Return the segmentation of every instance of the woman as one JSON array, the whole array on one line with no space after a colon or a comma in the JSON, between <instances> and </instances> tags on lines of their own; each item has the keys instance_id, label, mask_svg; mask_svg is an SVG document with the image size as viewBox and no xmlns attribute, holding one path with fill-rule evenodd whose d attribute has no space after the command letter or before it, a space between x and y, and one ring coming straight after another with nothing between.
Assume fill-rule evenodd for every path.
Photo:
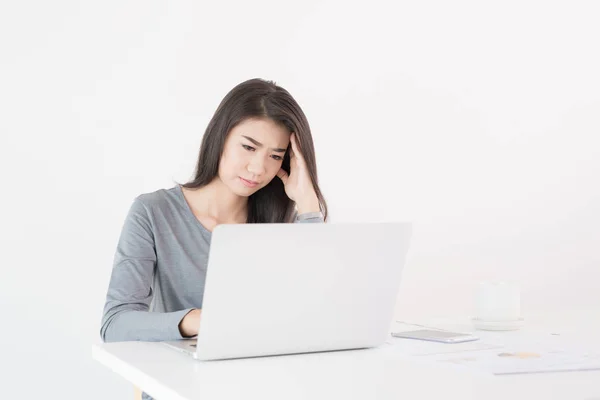
<instances>
[{"instance_id":1,"label":"woman","mask_svg":"<svg viewBox=\"0 0 600 400\"><path fill-rule=\"evenodd\" d=\"M212 230L219 224L242 223L325 222L327 215L327 206L318 185L316 163L310 127L300 107L288 92L274 83L253 78L234 87L222 101L210 122L203 138L194 179L186 184L138 196L133 203L125 221L118 244L101 325L101 337L105 342L137 340L151 341L174 340L197 335L200 324L206 269Z\"/></svg>"}]
</instances>

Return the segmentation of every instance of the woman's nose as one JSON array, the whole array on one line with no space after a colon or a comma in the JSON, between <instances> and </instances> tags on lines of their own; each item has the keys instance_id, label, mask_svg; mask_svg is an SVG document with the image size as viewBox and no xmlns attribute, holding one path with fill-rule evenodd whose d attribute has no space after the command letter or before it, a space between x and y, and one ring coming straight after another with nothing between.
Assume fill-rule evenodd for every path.
<instances>
[{"instance_id":1,"label":"woman's nose","mask_svg":"<svg viewBox=\"0 0 600 400\"><path fill-rule=\"evenodd\" d=\"M264 174L265 172L265 162L263 157L259 156L255 157L253 157L249 163L247 168L250 173L256 176L260 176Z\"/></svg>"}]
</instances>

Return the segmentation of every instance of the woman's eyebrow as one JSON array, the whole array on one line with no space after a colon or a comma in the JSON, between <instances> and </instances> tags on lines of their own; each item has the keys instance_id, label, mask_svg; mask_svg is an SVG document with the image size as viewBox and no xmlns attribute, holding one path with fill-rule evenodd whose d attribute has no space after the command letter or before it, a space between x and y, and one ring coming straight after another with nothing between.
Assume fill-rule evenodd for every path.
<instances>
[{"instance_id":1,"label":"woman's eyebrow","mask_svg":"<svg viewBox=\"0 0 600 400\"><path fill-rule=\"evenodd\" d=\"M242 137L248 140L258 147L263 147L263 144L250 137L243 135L242 136ZM270 150L281 153L285 153L286 151L286 149L280 148L271 148Z\"/></svg>"}]
</instances>

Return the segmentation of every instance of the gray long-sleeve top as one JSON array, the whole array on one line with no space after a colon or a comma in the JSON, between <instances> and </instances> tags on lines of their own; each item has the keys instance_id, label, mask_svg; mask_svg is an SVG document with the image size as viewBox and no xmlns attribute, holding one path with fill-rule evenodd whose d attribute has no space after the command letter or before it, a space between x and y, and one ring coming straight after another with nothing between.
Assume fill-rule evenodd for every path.
<instances>
[{"instance_id":1,"label":"gray long-sleeve top","mask_svg":"<svg viewBox=\"0 0 600 400\"><path fill-rule=\"evenodd\" d=\"M140 195L136 197L125 220L117 247L100 330L101 339L107 342L140 340L145 341L182 340L178 324L189 311L202 306L211 234L194 216L183 195L182 188L178 185L173 188ZM298 215L296 222L323 222L322 213L309 213Z\"/></svg>"}]
</instances>

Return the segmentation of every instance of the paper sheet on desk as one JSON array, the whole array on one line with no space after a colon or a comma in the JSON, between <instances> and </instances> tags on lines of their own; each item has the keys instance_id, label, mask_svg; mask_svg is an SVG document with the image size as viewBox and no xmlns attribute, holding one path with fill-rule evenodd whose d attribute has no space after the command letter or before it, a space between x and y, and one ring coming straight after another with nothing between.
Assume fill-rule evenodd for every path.
<instances>
[{"instance_id":1,"label":"paper sheet on desk","mask_svg":"<svg viewBox=\"0 0 600 400\"><path fill-rule=\"evenodd\" d=\"M600 352L596 349L588 349L583 345L572 338L550 338L546 336L540 335L536 337L529 337L507 342L506 345L488 349L471 350L452 353L448 352L418 356L419 361L428 361L436 363L467 368L498 375L589 370L600 370Z\"/></svg>"},{"instance_id":2,"label":"paper sheet on desk","mask_svg":"<svg viewBox=\"0 0 600 400\"><path fill-rule=\"evenodd\" d=\"M589 370L600 370L600 348L596 341L584 340L574 337L538 333L530 334L519 333L511 335L499 335L495 338L503 343L492 343L488 341L489 337L484 341L448 344L421 341L409 339L391 338L387 341L398 354L411 357L420 362L430 362L435 364L475 370L498 375Z\"/></svg>"},{"instance_id":3,"label":"paper sheet on desk","mask_svg":"<svg viewBox=\"0 0 600 400\"><path fill-rule=\"evenodd\" d=\"M501 349L466 352L451 354L443 354L424 356L434 362L454 365L491 373L497 375L570 371L591 370L600 369L600 354L584 352L560 351L540 351L530 347L525 349ZM420 361L427 361L423 357Z\"/></svg>"}]
</instances>

